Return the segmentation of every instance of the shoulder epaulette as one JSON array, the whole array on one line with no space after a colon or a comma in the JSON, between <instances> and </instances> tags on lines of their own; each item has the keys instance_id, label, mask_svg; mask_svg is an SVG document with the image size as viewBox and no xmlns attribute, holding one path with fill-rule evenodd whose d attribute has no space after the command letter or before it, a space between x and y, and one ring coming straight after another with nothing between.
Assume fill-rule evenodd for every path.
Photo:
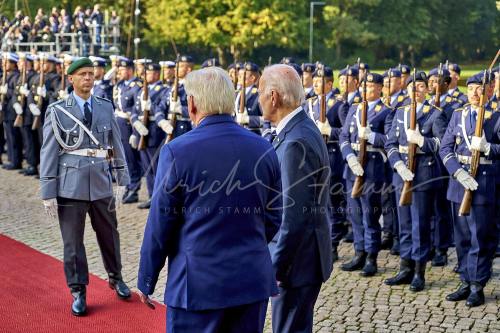
<instances>
[{"instance_id":1,"label":"shoulder epaulette","mask_svg":"<svg viewBox=\"0 0 500 333\"><path fill-rule=\"evenodd\" d=\"M109 99L98 96L93 96L97 99L101 101L103 101L111 103L111 101Z\"/></svg>"}]
</instances>

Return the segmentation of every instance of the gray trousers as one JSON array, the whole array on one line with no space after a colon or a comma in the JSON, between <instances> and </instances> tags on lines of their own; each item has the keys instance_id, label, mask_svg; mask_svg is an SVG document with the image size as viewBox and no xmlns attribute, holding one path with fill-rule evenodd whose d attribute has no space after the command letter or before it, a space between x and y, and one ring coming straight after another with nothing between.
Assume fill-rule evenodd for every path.
<instances>
[{"instance_id":1,"label":"gray trousers","mask_svg":"<svg viewBox=\"0 0 500 333\"><path fill-rule=\"evenodd\" d=\"M59 223L64 245L64 268L67 284L70 288L80 285L85 285L89 284L87 259L83 240L84 238L85 221L87 213L89 214L92 227L95 231L105 268L110 278L115 279L121 279L121 262L119 242L119 234L117 228L117 223L114 200L110 197L94 201L84 201L57 197L58 207Z\"/></svg>"}]
</instances>

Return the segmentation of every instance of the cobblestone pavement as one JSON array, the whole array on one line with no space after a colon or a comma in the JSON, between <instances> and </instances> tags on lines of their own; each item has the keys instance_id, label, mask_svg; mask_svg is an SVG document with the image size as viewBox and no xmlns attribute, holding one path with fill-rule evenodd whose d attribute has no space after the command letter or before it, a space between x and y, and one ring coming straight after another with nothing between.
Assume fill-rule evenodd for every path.
<instances>
[{"instance_id":1,"label":"cobblestone pavement","mask_svg":"<svg viewBox=\"0 0 500 333\"><path fill-rule=\"evenodd\" d=\"M419 293L412 293L405 287L389 287L383 284L383 280L396 272L398 265L398 258L390 255L384 250L380 255L378 261L380 272L374 278L362 278L356 273L349 273L340 271L336 262L333 275L322 288L315 310L315 332L399 332L403 331L424 332L500 332L500 260L496 259L494 266L494 276L485 289L487 303L479 308L467 309L463 302L457 303L448 302L444 300L446 294L454 290L458 284L458 277L451 271L457 259L454 250L450 250L450 264L443 268L428 268L426 276L427 284L426 289ZM46 217L38 196L38 181L34 178L22 176L15 172L0 169L0 233L11 237L55 258L62 259L62 242L57 222ZM147 212L137 209L135 205L126 205L119 209L118 214L124 279L131 287L135 287L140 248ZM85 237L85 241L90 271L104 279L106 276L94 234L88 222ZM353 253L351 244L342 244L340 248L341 262L347 260ZM163 270L154 298L162 301L166 274ZM266 321L266 331L270 331L270 322ZM140 197L145 200L144 185Z\"/></svg>"}]
</instances>

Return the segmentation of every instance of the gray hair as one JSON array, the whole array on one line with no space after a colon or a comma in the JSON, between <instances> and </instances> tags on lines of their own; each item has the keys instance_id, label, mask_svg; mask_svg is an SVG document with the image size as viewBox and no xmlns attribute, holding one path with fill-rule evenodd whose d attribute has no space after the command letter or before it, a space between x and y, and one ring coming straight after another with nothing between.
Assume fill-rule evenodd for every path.
<instances>
[{"instance_id":1,"label":"gray hair","mask_svg":"<svg viewBox=\"0 0 500 333\"><path fill-rule=\"evenodd\" d=\"M234 104L235 92L233 84L228 74L222 69L218 67L208 67L203 69L193 71L188 74L185 79L184 84L185 89L188 96L193 96L196 106L201 113L206 114L232 114L234 111Z\"/></svg>"},{"instance_id":2,"label":"gray hair","mask_svg":"<svg viewBox=\"0 0 500 333\"><path fill-rule=\"evenodd\" d=\"M282 99L282 102L285 107L295 108L303 104L305 99L305 95L301 80L297 72L293 67L283 64L275 64L277 65L272 65L265 68L262 75L262 79L265 82L264 87L263 94L270 94L272 90L276 91Z\"/></svg>"}]
</instances>

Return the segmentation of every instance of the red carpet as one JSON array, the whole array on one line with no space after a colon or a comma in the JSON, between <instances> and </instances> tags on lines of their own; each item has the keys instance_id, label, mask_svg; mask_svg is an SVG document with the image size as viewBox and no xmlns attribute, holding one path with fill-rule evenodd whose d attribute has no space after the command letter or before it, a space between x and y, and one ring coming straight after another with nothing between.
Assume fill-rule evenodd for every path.
<instances>
[{"instance_id":1,"label":"red carpet","mask_svg":"<svg viewBox=\"0 0 500 333\"><path fill-rule=\"evenodd\" d=\"M64 275L62 262L0 234L0 333L7 333L21 332L26 333L37 332L84 332L88 333L99 332L118 332L122 333L133 332L165 332L165 309L164 305L156 304L156 310L152 310L142 304L135 293L129 301L123 301L118 298L113 290L108 287L107 282L93 275L90 276L90 283L87 289L88 316L79 318L73 316L70 309L72 298L66 285Z\"/></svg>"}]
</instances>

